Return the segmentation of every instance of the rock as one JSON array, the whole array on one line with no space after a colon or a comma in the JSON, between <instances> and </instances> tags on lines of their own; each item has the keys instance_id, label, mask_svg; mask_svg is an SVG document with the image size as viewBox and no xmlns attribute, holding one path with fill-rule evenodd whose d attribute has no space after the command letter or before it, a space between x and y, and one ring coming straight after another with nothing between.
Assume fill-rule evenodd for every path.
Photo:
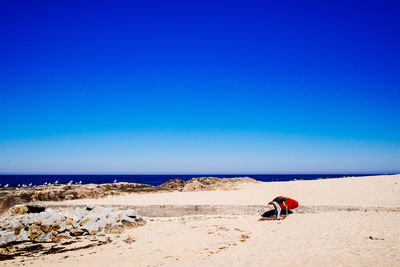
<instances>
[{"instance_id":1,"label":"rock","mask_svg":"<svg viewBox=\"0 0 400 267\"><path fill-rule=\"evenodd\" d=\"M73 221L72 220L72 224L73 228L78 228L79 226L79 224L77 222Z\"/></svg>"},{"instance_id":2,"label":"rock","mask_svg":"<svg viewBox=\"0 0 400 267\"><path fill-rule=\"evenodd\" d=\"M83 226L85 224L91 220L87 218L85 218L83 219L79 222L79 225Z\"/></svg>"},{"instance_id":3,"label":"rock","mask_svg":"<svg viewBox=\"0 0 400 267\"><path fill-rule=\"evenodd\" d=\"M165 190L169 191L173 191L177 190L178 191L182 191L184 186L186 182L184 180L178 179L171 179L159 186L159 187Z\"/></svg>"},{"instance_id":4,"label":"rock","mask_svg":"<svg viewBox=\"0 0 400 267\"><path fill-rule=\"evenodd\" d=\"M72 237L73 236L78 236L82 235L85 231L81 229L77 228L73 229L70 229L69 231Z\"/></svg>"},{"instance_id":5,"label":"rock","mask_svg":"<svg viewBox=\"0 0 400 267\"><path fill-rule=\"evenodd\" d=\"M14 228L14 233L15 235L19 235L21 231L22 228L23 230L23 227L19 228Z\"/></svg>"},{"instance_id":6,"label":"rock","mask_svg":"<svg viewBox=\"0 0 400 267\"><path fill-rule=\"evenodd\" d=\"M123 215L124 214L120 213L118 214L116 215L118 216L115 216L114 220L117 222L121 221L122 217L123 219Z\"/></svg>"},{"instance_id":7,"label":"rock","mask_svg":"<svg viewBox=\"0 0 400 267\"><path fill-rule=\"evenodd\" d=\"M107 233L109 233L110 229L111 229L112 225L111 223L107 224L106 224L104 228L104 232Z\"/></svg>"},{"instance_id":8,"label":"rock","mask_svg":"<svg viewBox=\"0 0 400 267\"><path fill-rule=\"evenodd\" d=\"M64 222L62 222L58 224L53 224L53 230L58 232L60 233L65 231L66 229L66 223Z\"/></svg>"},{"instance_id":9,"label":"rock","mask_svg":"<svg viewBox=\"0 0 400 267\"><path fill-rule=\"evenodd\" d=\"M115 222L108 218L104 217L100 217L96 222L96 224L100 227L106 228L108 226L106 225L111 225L115 223Z\"/></svg>"},{"instance_id":10,"label":"rock","mask_svg":"<svg viewBox=\"0 0 400 267\"><path fill-rule=\"evenodd\" d=\"M66 218L70 219L72 221L78 221L82 218L81 217L75 214L68 213L64 215L66 216Z\"/></svg>"},{"instance_id":11,"label":"rock","mask_svg":"<svg viewBox=\"0 0 400 267\"><path fill-rule=\"evenodd\" d=\"M58 223L53 224L51 226L51 230L55 231L59 231L61 229L61 225ZM64 224L64 230L60 231L61 232L65 230L65 222Z\"/></svg>"},{"instance_id":12,"label":"rock","mask_svg":"<svg viewBox=\"0 0 400 267\"><path fill-rule=\"evenodd\" d=\"M46 233L50 232L50 230L51 232L53 228L52 225L41 225L41 230Z\"/></svg>"},{"instance_id":13,"label":"rock","mask_svg":"<svg viewBox=\"0 0 400 267\"><path fill-rule=\"evenodd\" d=\"M182 191L199 191L204 188L205 188L205 186L197 180L189 180L184 186Z\"/></svg>"},{"instance_id":14,"label":"rock","mask_svg":"<svg viewBox=\"0 0 400 267\"><path fill-rule=\"evenodd\" d=\"M136 212L134 210L130 209L125 211L125 216L132 218L136 218L137 216Z\"/></svg>"},{"instance_id":15,"label":"rock","mask_svg":"<svg viewBox=\"0 0 400 267\"><path fill-rule=\"evenodd\" d=\"M53 234L51 232L47 233L42 232L35 240L35 241L40 242L44 242L51 241L52 237L53 239Z\"/></svg>"},{"instance_id":16,"label":"rock","mask_svg":"<svg viewBox=\"0 0 400 267\"><path fill-rule=\"evenodd\" d=\"M40 217L39 218L39 214L34 213L32 214L27 214L22 217L20 221L21 221L22 224L26 226L32 224L37 221L38 221Z\"/></svg>"},{"instance_id":17,"label":"rock","mask_svg":"<svg viewBox=\"0 0 400 267\"><path fill-rule=\"evenodd\" d=\"M87 223L82 226L82 229L88 231L90 235L94 235L98 232L100 227L98 226L100 225L96 224L97 223L92 221Z\"/></svg>"},{"instance_id":18,"label":"rock","mask_svg":"<svg viewBox=\"0 0 400 267\"><path fill-rule=\"evenodd\" d=\"M120 224L122 225L112 225L109 230L108 233L113 234L119 234L124 232L124 225Z\"/></svg>"},{"instance_id":19,"label":"rock","mask_svg":"<svg viewBox=\"0 0 400 267\"><path fill-rule=\"evenodd\" d=\"M144 218L139 218L135 220L137 221L136 222L137 226L143 226L147 223L146 220L142 219Z\"/></svg>"},{"instance_id":20,"label":"rock","mask_svg":"<svg viewBox=\"0 0 400 267\"><path fill-rule=\"evenodd\" d=\"M57 235L52 238L52 242L59 243L65 240L67 240L71 238L72 237L70 237L66 235L58 234L60 235Z\"/></svg>"},{"instance_id":21,"label":"rock","mask_svg":"<svg viewBox=\"0 0 400 267\"><path fill-rule=\"evenodd\" d=\"M135 222L128 221L126 220L122 220L122 224L125 225L123 226L129 229L136 228L137 226Z\"/></svg>"},{"instance_id":22,"label":"rock","mask_svg":"<svg viewBox=\"0 0 400 267\"><path fill-rule=\"evenodd\" d=\"M28 241L30 240L29 236L29 232L23 229L22 229L17 237L16 237L18 241Z\"/></svg>"},{"instance_id":23,"label":"rock","mask_svg":"<svg viewBox=\"0 0 400 267\"><path fill-rule=\"evenodd\" d=\"M96 206L88 209L79 207L75 208L57 209L48 208L47 210L40 210L33 208L34 212L5 217L0 217L0 235L2 242L23 241L29 240L39 242L49 241L63 232L65 236L79 236L87 234L91 235L118 234L124 232L125 228L134 228L144 225L146 221L138 217L133 210L122 210ZM19 206L19 208L13 207L10 213L17 213L25 210Z\"/></svg>"},{"instance_id":24,"label":"rock","mask_svg":"<svg viewBox=\"0 0 400 267\"><path fill-rule=\"evenodd\" d=\"M14 232L0 232L0 244L6 244L11 242L16 241L16 234L15 236Z\"/></svg>"},{"instance_id":25,"label":"rock","mask_svg":"<svg viewBox=\"0 0 400 267\"><path fill-rule=\"evenodd\" d=\"M17 205L10 209L8 215L11 216L21 215L27 213L29 211L28 207L27 207L23 205Z\"/></svg>"},{"instance_id":26,"label":"rock","mask_svg":"<svg viewBox=\"0 0 400 267\"><path fill-rule=\"evenodd\" d=\"M42 232L41 228L39 228L41 227L35 224L32 224L29 228L28 232L29 232L30 241L31 240L35 240Z\"/></svg>"}]
</instances>

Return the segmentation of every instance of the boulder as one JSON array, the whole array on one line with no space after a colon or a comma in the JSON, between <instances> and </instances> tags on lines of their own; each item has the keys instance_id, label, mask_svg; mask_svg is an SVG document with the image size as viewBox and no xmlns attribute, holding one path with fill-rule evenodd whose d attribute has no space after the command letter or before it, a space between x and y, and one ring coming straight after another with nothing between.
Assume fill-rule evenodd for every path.
<instances>
[{"instance_id":1,"label":"boulder","mask_svg":"<svg viewBox=\"0 0 400 267\"><path fill-rule=\"evenodd\" d=\"M90 233L88 234L94 235L98 232L100 227L99 226L96 222L92 221L86 223L80 228L84 230L85 230Z\"/></svg>"},{"instance_id":2,"label":"boulder","mask_svg":"<svg viewBox=\"0 0 400 267\"><path fill-rule=\"evenodd\" d=\"M108 231L108 233L113 234L119 234L124 232L124 225L122 224L120 225L112 225Z\"/></svg>"},{"instance_id":3,"label":"boulder","mask_svg":"<svg viewBox=\"0 0 400 267\"><path fill-rule=\"evenodd\" d=\"M66 224L64 221L58 224L57 223L52 225L54 226L52 227L54 231L56 231L60 233L65 231L66 229Z\"/></svg>"},{"instance_id":4,"label":"boulder","mask_svg":"<svg viewBox=\"0 0 400 267\"><path fill-rule=\"evenodd\" d=\"M128 221L126 220L122 220L122 223L124 226L125 227L128 229L136 228L137 226L135 222Z\"/></svg>"},{"instance_id":5,"label":"boulder","mask_svg":"<svg viewBox=\"0 0 400 267\"><path fill-rule=\"evenodd\" d=\"M0 244L6 244L11 242L16 241L16 234L15 236L14 232L0 232Z\"/></svg>"},{"instance_id":6,"label":"boulder","mask_svg":"<svg viewBox=\"0 0 400 267\"><path fill-rule=\"evenodd\" d=\"M30 240L35 240L42 232L41 227L35 224L32 224L28 229Z\"/></svg>"},{"instance_id":7,"label":"boulder","mask_svg":"<svg viewBox=\"0 0 400 267\"><path fill-rule=\"evenodd\" d=\"M21 215L27 213L29 211L28 207L27 207L23 205L19 205L12 207L9 211L8 216L12 216Z\"/></svg>"},{"instance_id":8,"label":"boulder","mask_svg":"<svg viewBox=\"0 0 400 267\"><path fill-rule=\"evenodd\" d=\"M60 235L57 235L52 238L52 242L59 243L65 241L63 240L67 240L71 238L72 237L70 237L66 235L58 234Z\"/></svg>"},{"instance_id":9,"label":"boulder","mask_svg":"<svg viewBox=\"0 0 400 267\"><path fill-rule=\"evenodd\" d=\"M79 236L87 234L93 235L116 234L121 234L127 227L129 229L144 225L146 221L138 217L132 209L127 211L98 206L87 208L75 207L77 208L54 209L50 208L37 212L28 213L16 214L26 210L20 205L9 210L14 216L0 217L0 232L1 242L6 243L14 241L27 241L46 242L52 240L61 234L73 236Z\"/></svg>"},{"instance_id":10,"label":"boulder","mask_svg":"<svg viewBox=\"0 0 400 267\"><path fill-rule=\"evenodd\" d=\"M130 209L128 210L127 210L124 212L125 216L132 218L136 218L137 216L136 212L134 210Z\"/></svg>"},{"instance_id":11,"label":"boulder","mask_svg":"<svg viewBox=\"0 0 400 267\"><path fill-rule=\"evenodd\" d=\"M53 228L52 225L48 225L42 224L41 226L41 230L46 233L50 233L48 232L52 231Z\"/></svg>"},{"instance_id":12,"label":"boulder","mask_svg":"<svg viewBox=\"0 0 400 267\"><path fill-rule=\"evenodd\" d=\"M53 236L52 232L44 233L43 231L35 240L35 241L40 242L47 242L52 240Z\"/></svg>"},{"instance_id":13,"label":"boulder","mask_svg":"<svg viewBox=\"0 0 400 267\"><path fill-rule=\"evenodd\" d=\"M81 229L77 228L73 228L75 229L70 229L69 231L71 236L78 236L83 235L83 234L85 231Z\"/></svg>"},{"instance_id":14,"label":"boulder","mask_svg":"<svg viewBox=\"0 0 400 267\"><path fill-rule=\"evenodd\" d=\"M139 218L135 220L137 221L136 222L137 226L143 226L147 223L146 220L142 219L144 218Z\"/></svg>"},{"instance_id":15,"label":"boulder","mask_svg":"<svg viewBox=\"0 0 400 267\"><path fill-rule=\"evenodd\" d=\"M29 236L29 232L24 229L22 229L16 237L17 241L28 241L30 240Z\"/></svg>"}]
</instances>

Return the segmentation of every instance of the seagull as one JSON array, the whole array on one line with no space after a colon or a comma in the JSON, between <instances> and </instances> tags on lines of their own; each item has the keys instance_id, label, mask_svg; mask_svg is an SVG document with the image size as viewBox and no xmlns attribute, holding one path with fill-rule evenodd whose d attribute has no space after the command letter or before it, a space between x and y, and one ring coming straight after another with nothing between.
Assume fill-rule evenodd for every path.
<instances>
[{"instance_id":1,"label":"seagull","mask_svg":"<svg viewBox=\"0 0 400 267\"><path fill-rule=\"evenodd\" d=\"M9 185L9 184L7 184L3 186L5 187L3 188L7 188Z\"/></svg>"},{"instance_id":2,"label":"seagull","mask_svg":"<svg viewBox=\"0 0 400 267\"><path fill-rule=\"evenodd\" d=\"M112 182L115 183L117 182L117 179L116 179Z\"/></svg>"},{"instance_id":3,"label":"seagull","mask_svg":"<svg viewBox=\"0 0 400 267\"><path fill-rule=\"evenodd\" d=\"M17 187L20 187L20 185L19 183Z\"/></svg>"},{"instance_id":4,"label":"seagull","mask_svg":"<svg viewBox=\"0 0 400 267\"><path fill-rule=\"evenodd\" d=\"M54 183L56 186L58 184L58 180L57 179Z\"/></svg>"},{"instance_id":5,"label":"seagull","mask_svg":"<svg viewBox=\"0 0 400 267\"><path fill-rule=\"evenodd\" d=\"M73 181L74 180L69 181L68 185L70 185L74 182Z\"/></svg>"},{"instance_id":6,"label":"seagull","mask_svg":"<svg viewBox=\"0 0 400 267\"><path fill-rule=\"evenodd\" d=\"M79 184L82 184L82 181L79 181Z\"/></svg>"},{"instance_id":7,"label":"seagull","mask_svg":"<svg viewBox=\"0 0 400 267\"><path fill-rule=\"evenodd\" d=\"M44 185L47 185L47 182L45 182Z\"/></svg>"},{"instance_id":8,"label":"seagull","mask_svg":"<svg viewBox=\"0 0 400 267\"><path fill-rule=\"evenodd\" d=\"M32 185L32 183L31 183L27 186L31 187Z\"/></svg>"}]
</instances>

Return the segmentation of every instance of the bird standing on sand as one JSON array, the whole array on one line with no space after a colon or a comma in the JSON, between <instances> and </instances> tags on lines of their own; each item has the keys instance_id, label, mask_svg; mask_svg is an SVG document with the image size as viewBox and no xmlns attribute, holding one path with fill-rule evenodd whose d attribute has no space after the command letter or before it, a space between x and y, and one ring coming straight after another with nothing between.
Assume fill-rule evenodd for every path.
<instances>
[{"instance_id":1,"label":"bird standing on sand","mask_svg":"<svg viewBox=\"0 0 400 267\"><path fill-rule=\"evenodd\" d=\"M5 187L3 188L7 188L9 185L9 184L7 184L3 186Z\"/></svg>"},{"instance_id":2,"label":"bird standing on sand","mask_svg":"<svg viewBox=\"0 0 400 267\"><path fill-rule=\"evenodd\" d=\"M70 185L74 182L73 181L74 180L69 181L68 185Z\"/></svg>"},{"instance_id":3,"label":"bird standing on sand","mask_svg":"<svg viewBox=\"0 0 400 267\"><path fill-rule=\"evenodd\" d=\"M82 181L79 181L79 184L82 184Z\"/></svg>"},{"instance_id":4,"label":"bird standing on sand","mask_svg":"<svg viewBox=\"0 0 400 267\"><path fill-rule=\"evenodd\" d=\"M57 179L54 183L56 186L58 184L58 180Z\"/></svg>"},{"instance_id":5,"label":"bird standing on sand","mask_svg":"<svg viewBox=\"0 0 400 267\"><path fill-rule=\"evenodd\" d=\"M112 182L115 183L117 182L117 179L116 179Z\"/></svg>"}]
</instances>

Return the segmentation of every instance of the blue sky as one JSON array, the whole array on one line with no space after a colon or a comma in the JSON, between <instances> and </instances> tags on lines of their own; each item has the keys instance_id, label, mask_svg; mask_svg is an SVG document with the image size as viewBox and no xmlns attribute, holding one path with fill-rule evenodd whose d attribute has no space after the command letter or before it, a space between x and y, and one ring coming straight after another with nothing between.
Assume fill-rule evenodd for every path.
<instances>
[{"instance_id":1,"label":"blue sky","mask_svg":"<svg viewBox=\"0 0 400 267\"><path fill-rule=\"evenodd\" d=\"M397 1L114 1L13 1L2 1L0 12L0 156L0 173L279 173L400 172L400 20L398 16L400 5Z\"/></svg>"}]
</instances>

